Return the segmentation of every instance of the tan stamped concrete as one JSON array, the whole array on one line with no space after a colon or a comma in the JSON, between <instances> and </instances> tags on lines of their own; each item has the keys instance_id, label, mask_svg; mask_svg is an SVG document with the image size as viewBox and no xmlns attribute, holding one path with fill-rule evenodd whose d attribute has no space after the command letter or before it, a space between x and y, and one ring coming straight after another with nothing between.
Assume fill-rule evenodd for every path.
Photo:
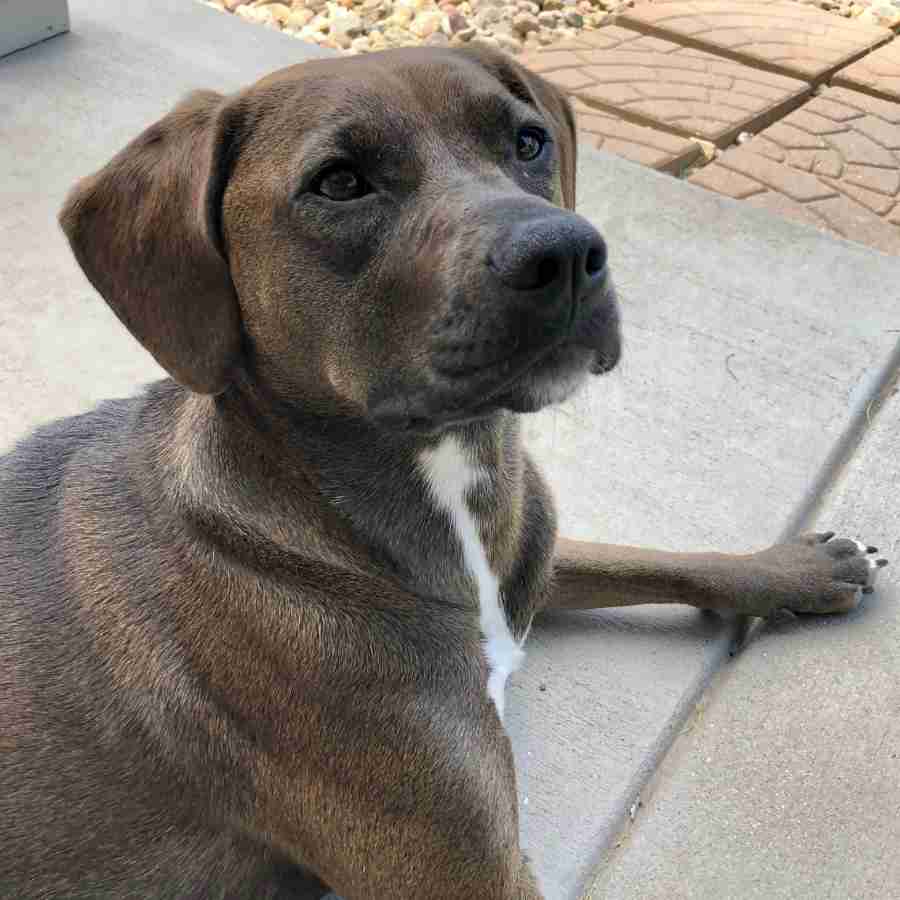
<instances>
[{"instance_id":1,"label":"tan stamped concrete","mask_svg":"<svg viewBox=\"0 0 900 900\"><path fill-rule=\"evenodd\" d=\"M613 25L523 58L525 63L570 94L632 120L726 145L741 131L760 129L801 103L811 89L805 82L760 70L692 48Z\"/></svg>"},{"instance_id":2,"label":"tan stamped concrete","mask_svg":"<svg viewBox=\"0 0 900 900\"><path fill-rule=\"evenodd\" d=\"M900 40L896 40L878 49L837 73L834 79L833 84L854 88L895 100L900 100Z\"/></svg>"},{"instance_id":3,"label":"tan stamped concrete","mask_svg":"<svg viewBox=\"0 0 900 900\"><path fill-rule=\"evenodd\" d=\"M890 39L893 33L889 29L866 25L829 14L815 8L786 0L663 0L663 2L643 3L625 13L619 20L619 24L731 57L745 62L816 82L820 81L865 52Z\"/></svg>"},{"instance_id":4,"label":"tan stamped concrete","mask_svg":"<svg viewBox=\"0 0 900 900\"><path fill-rule=\"evenodd\" d=\"M701 153L700 145L690 139L626 121L613 114L591 108L576 99L573 103L576 113L580 138L595 147L642 165L673 174L678 174L697 159Z\"/></svg>"},{"instance_id":5,"label":"tan stamped concrete","mask_svg":"<svg viewBox=\"0 0 900 900\"><path fill-rule=\"evenodd\" d=\"M900 253L900 105L843 88L832 88L742 146L726 151L719 159L690 177L693 183L835 233L843 237L894 254Z\"/></svg>"}]
</instances>

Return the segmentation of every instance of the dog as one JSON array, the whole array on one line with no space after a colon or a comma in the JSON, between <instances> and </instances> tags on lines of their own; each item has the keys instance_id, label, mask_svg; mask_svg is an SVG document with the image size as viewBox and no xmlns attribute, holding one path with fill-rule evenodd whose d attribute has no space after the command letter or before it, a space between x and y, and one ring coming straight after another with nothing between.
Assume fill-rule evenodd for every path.
<instances>
[{"instance_id":1,"label":"dog","mask_svg":"<svg viewBox=\"0 0 900 900\"><path fill-rule=\"evenodd\" d=\"M476 49L414 49L298 64L231 96L195 92L70 193L59 218L79 265L121 321L171 376L131 398L40 428L0 463L0 897L21 899L321 898L331 890L347 900L534 900L543 896L519 845L514 762L503 722L505 682L520 663L532 619L540 610L672 602L763 617L779 609L830 614L855 608L878 566L874 548L819 532L746 555L679 554L571 541L557 537L551 496L519 439L519 417L569 397L620 358L619 313L603 238L575 206L576 130L565 95L503 54Z\"/></svg>"}]
</instances>

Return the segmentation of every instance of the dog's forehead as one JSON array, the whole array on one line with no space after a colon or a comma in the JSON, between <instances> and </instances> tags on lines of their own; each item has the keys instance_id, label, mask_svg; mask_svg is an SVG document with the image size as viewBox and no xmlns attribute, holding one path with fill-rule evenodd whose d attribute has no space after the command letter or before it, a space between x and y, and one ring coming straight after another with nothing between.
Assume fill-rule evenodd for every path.
<instances>
[{"instance_id":1,"label":"dog's forehead","mask_svg":"<svg viewBox=\"0 0 900 900\"><path fill-rule=\"evenodd\" d=\"M282 128L289 122L298 132L351 130L375 140L406 138L410 140L427 132L476 128L511 118L516 107L534 106L529 91L510 74L484 66L477 57L456 52L409 49L331 60L316 60L279 71L257 83L252 91L280 97L278 104L269 104Z\"/></svg>"}]
</instances>

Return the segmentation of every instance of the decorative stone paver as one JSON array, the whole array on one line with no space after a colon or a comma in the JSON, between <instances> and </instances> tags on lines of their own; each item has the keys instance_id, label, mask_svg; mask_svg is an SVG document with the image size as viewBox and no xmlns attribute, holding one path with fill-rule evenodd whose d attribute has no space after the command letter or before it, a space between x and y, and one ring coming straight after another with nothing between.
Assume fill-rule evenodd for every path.
<instances>
[{"instance_id":1,"label":"decorative stone paver","mask_svg":"<svg viewBox=\"0 0 900 900\"><path fill-rule=\"evenodd\" d=\"M620 17L619 24L731 57L744 62L815 82L820 82L867 51L890 39L893 34L890 30L836 17L814 8L785 0L663 0L655 3L641 3Z\"/></svg>"},{"instance_id":2,"label":"decorative stone paver","mask_svg":"<svg viewBox=\"0 0 900 900\"><path fill-rule=\"evenodd\" d=\"M693 175L689 181L715 191L809 223L847 238L893 254L900 254L900 104L840 88L828 90L748 142L721 155L719 159Z\"/></svg>"},{"instance_id":3,"label":"decorative stone paver","mask_svg":"<svg viewBox=\"0 0 900 900\"><path fill-rule=\"evenodd\" d=\"M573 103L577 117L580 138L598 148L643 165L673 174L679 174L700 156L701 148L695 141L623 120L616 115L589 107L576 99Z\"/></svg>"},{"instance_id":4,"label":"decorative stone paver","mask_svg":"<svg viewBox=\"0 0 900 900\"><path fill-rule=\"evenodd\" d=\"M634 121L656 125L689 136L695 135L725 147L740 131L761 129L802 102L811 89L805 82L760 70L692 48L613 25L523 58L524 63L576 97Z\"/></svg>"},{"instance_id":5,"label":"decorative stone paver","mask_svg":"<svg viewBox=\"0 0 900 900\"><path fill-rule=\"evenodd\" d=\"M900 40L896 40L878 49L837 73L834 79L834 84L871 92L880 96L900 101Z\"/></svg>"}]
</instances>

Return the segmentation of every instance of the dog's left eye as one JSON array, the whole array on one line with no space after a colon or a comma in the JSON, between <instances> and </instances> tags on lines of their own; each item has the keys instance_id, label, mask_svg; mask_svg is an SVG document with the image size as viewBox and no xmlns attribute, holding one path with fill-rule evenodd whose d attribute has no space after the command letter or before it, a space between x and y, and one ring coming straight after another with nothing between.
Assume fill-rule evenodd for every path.
<instances>
[{"instance_id":1,"label":"dog's left eye","mask_svg":"<svg viewBox=\"0 0 900 900\"><path fill-rule=\"evenodd\" d=\"M312 187L314 192L333 201L342 202L360 198L371 192L371 188L365 180L351 168L336 166L326 170L317 178Z\"/></svg>"},{"instance_id":2,"label":"dog's left eye","mask_svg":"<svg viewBox=\"0 0 900 900\"><path fill-rule=\"evenodd\" d=\"M522 129L518 134L517 139L517 155L520 160L525 161L531 161L537 159L541 154L548 139L546 134L539 129L531 127Z\"/></svg>"}]
</instances>

